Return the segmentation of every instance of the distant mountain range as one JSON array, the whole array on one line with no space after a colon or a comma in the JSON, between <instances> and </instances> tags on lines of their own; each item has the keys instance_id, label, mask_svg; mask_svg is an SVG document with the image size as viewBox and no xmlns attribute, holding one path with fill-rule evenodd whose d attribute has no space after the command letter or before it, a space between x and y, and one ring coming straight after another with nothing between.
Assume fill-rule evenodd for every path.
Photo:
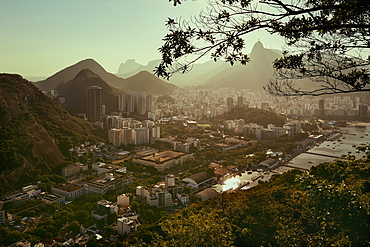
<instances>
[{"instance_id":1,"label":"distant mountain range","mask_svg":"<svg viewBox=\"0 0 370 247\"><path fill-rule=\"evenodd\" d=\"M187 86L192 85L207 89L227 87L242 89L261 90L263 85L266 85L273 75L273 71L272 62L283 54L279 51L274 49L265 49L259 40L254 46L250 55L251 60L252 61L245 66L237 64L233 66L223 61L213 62L212 60L205 63L194 64L189 72L184 74L179 73L174 75L170 78L170 82L171 82L178 86ZM120 65L117 75L120 77L125 78L144 70L152 73L154 69L160 62L160 60L155 60L151 61L145 66L138 63L133 59L130 59Z\"/></svg>"},{"instance_id":2,"label":"distant mountain range","mask_svg":"<svg viewBox=\"0 0 370 247\"><path fill-rule=\"evenodd\" d=\"M178 87L170 83L162 81L153 75L144 73L145 74L139 73L127 79L120 78L108 72L98 63L92 59L87 59L81 61L62 70L42 81L35 82L35 85L40 89L44 91L49 91L58 88L59 84L64 84L74 79L82 70L87 69L98 76L111 87L113 87L121 91L129 93L130 92L144 92L150 94L161 94L159 95L171 94L174 89Z\"/></svg>"},{"instance_id":3,"label":"distant mountain range","mask_svg":"<svg viewBox=\"0 0 370 247\"><path fill-rule=\"evenodd\" d=\"M171 77L169 81L179 87L193 85L197 86L200 85L217 73L222 70L230 67L230 65L224 62L220 61L217 62L209 61L208 62L195 64L192 67L190 71L184 74L181 73L175 74ZM124 78L130 77L136 74L141 71L146 71L153 74L155 67L159 65L160 61L159 59L150 61L147 65L142 65L138 63L133 59L128 59L125 63L121 63L121 64L117 73L117 76Z\"/></svg>"},{"instance_id":4,"label":"distant mountain range","mask_svg":"<svg viewBox=\"0 0 370 247\"><path fill-rule=\"evenodd\" d=\"M246 66L238 65L232 67L221 71L205 82L201 87L208 88L215 88L230 87L234 88L239 89L262 90L262 86L267 84L269 80L273 78L273 71L272 62L277 58L281 57L281 54L269 49L264 48L262 43L259 40L254 46L251 52L250 57L251 60Z\"/></svg>"}]
</instances>

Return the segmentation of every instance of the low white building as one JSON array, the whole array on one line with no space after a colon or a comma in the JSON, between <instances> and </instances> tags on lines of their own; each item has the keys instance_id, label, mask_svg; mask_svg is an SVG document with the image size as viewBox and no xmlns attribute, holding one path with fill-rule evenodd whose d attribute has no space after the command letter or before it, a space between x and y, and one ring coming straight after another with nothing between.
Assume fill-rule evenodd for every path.
<instances>
[{"instance_id":1,"label":"low white building","mask_svg":"<svg viewBox=\"0 0 370 247\"><path fill-rule=\"evenodd\" d=\"M61 195L66 196L64 197L68 200L73 200L81 196L85 195L85 188L82 186L77 185L69 183L64 183L66 184L62 184L56 187L52 187L51 190L51 192Z\"/></svg>"},{"instance_id":2,"label":"low white building","mask_svg":"<svg viewBox=\"0 0 370 247\"><path fill-rule=\"evenodd\" d=\"M186 178L182 179L182 182L187 183L185 184L189 187L196 188L196 190L200 186L208 182L212 181L212 176L205 172L199 172L201 173L194 174Z\"/></svg>"},{"instance_id":3,"label":"low white building","mask_svg":"<svg viewBox=\"0 0 370 247\"><path fill-rule=\"evenodd\" d=\"M125 216L117 219L117 230L118 234L122 235L135 231L140 224L138 220L138 218L136 214L129 214Z\"/></svg>"},{"instance_id":4,"label":"low white building","mask_svg":"<svg viewBox=\"0 0 370 247\"><path fill-rule=\"evenodd\" d=\"M136 195L143 197L147 197L150 193L149 193L148 189L142 186L138 186L136 189Z\"/></svg>"},{"instance_id":5,"label":"low white building","mask_svg":"<svg viewBox=\"0 0 370 247\"><path fill-rule=\"evenodd\" d=\"M196 198L197 197L202 201L208 200L209 199L213 197L218 195L218 192L212 188L208 188L196 194Z\"/></svg>"}]
</instances>

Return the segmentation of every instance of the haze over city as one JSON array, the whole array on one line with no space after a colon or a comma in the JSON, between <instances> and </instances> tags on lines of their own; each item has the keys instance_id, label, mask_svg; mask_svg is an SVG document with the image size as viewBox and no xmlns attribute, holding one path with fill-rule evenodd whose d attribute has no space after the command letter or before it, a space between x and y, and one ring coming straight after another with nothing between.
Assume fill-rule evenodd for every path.
<instances>
[{"instance_id":1,"label":"haze over city","mask_svg":"<svg viewBox=\"0 0 370 247\"><path fill-rule=\"evenodd\" d=\"M37 0L33 1L21 0L0 2L0 32L2 37L0 41L0 71L4 73L17 73L26 77L38 76L47 77L66 67L84 59L91 58L97 61L108 71L116 74L120 64L129 59L134 59L139 63L145 65L151 60L159 59L160 55L157 50L162 45L162 39L167 31L165 23L168 17L176 19L180 18L187 19L199 13L200 9L206 6L206 1L186 1L181 5L175 7L166 0L156 0L124 1L120 0L106 1L99 0L63 1L57 1ZM246 49L249 53L256 41L261 40L267 48L281 49L283 43L281 38L272 36L262 31L247 37Z\"/></svg>"},{"instance_id":2,"label":"haze over city","mask_svg":"<svg viewBox=\"0 0 370 247\"><path fill-rule=\"evenodd\" d=\"M44 247L49 246L113 247L122 246L189 246L193 247L266 246L370 246L370 172L370 56L370 4L369 0L117 0L71 0L61 1L39 0L0 1L0 246Z\"/></svg>"}]
</instances>

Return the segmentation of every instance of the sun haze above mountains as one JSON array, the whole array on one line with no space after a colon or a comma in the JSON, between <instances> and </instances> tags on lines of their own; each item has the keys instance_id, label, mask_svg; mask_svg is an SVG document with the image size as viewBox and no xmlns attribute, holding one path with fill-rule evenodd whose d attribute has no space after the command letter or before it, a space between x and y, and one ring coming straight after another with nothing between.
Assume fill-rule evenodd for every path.
<instances>
[{"instance_id":1,"label":"sun haze above mountains","mask_svg":"<svg viewBox=\"0 0 370 247\"><path fill-rule=\"evenodd\" d=\"M262 43L259 41L254 44L252 51L249 55L251 60L247 65L236 64L232 66L224 61L210 61L194 64L189 72L174 74L168 82L154 76L153 71L160 62L160 60L153 60L145 65L140 64L134 59L129 59L120 65L116 75L108 72L97 62L92 59L85 59L75 64L65 68L44 80L36 82L34 84L42 90L47 91L57 88L59 84L66 83L75 78L78 73L84 69L88 69L93 73L97 75L111 87L113 87L123 92L142 92L155 95L160 95L171 94L176 87L195 86L204 89L214 89L228 87L238 89L248 89L254 91L261 90L273 77L273 61L282 56L282 52L278 50L265 48Z\"/></svg>"},{"instance_id":2,"label":"sun haze above mountains","mask_svg":"<svg viewBox=\"0 0 370 247\"><path fill-rule=\"evenodd\" d=\"M281 51L273 49L268 49L263 46L262 42L258 41L254 45L250 55L251 60L246 66L238 64L233 66L223 61L208 61L204 63L199 63L192 65L191 70L187 73L181 74L183 73L174 74L168 81L180 87L185 86L198 86L205 89L212 89L226 87L241 89L261 90L263 85L267 84L269 80L273 78L273 69L272 64L275 59L281 57L282 53ZM141 71L147 71L151 73L160 62L160 60L155 60L151 61L146 65L142 65L136 62L135 59L128 59L124 64L122 62L116 75L122 78L126 78L135 74Z\"/></svg>"},{"instance_id":3,"label":"sun haze above mountains","mask_svg":"<svg viewBox=\"0 0 370 247\"><path fill-rule=\"evenodd\" d=\"M126 79L118 77L115 75L108 72L98 63L92 59L87 59L65 68L44 80L42 81L35 82L35 85L41 90L48 91L57 89L60 84L66 83L72 80L83 70L88 69L94 74L98 76L106 83L110 86L122 92L130 93L133 92L142 92L156 95L167 94L171 94L173 90L177 88L177 86L159 79L152 74L144 72L136 74ZM87 84L87 86L92 86L93 82Z\"/></svg>"}]
</instances>

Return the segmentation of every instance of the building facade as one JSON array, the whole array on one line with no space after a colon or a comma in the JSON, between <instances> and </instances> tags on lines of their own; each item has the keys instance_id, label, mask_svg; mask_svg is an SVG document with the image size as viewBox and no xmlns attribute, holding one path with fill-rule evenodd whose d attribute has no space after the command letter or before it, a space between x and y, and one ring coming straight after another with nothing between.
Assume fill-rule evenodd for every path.
<instances>
[{"instance_id":1,"label":"building facade","mask_svg":"<svg viewBox=\"0 0 370 247\"><path fill-rule=\"evenodd\" d=\"M102 88L97 86L92 86L87 88L87 117L88 121L95 122L101 122L102 120Z\"/></svg>"}]
</instances>

